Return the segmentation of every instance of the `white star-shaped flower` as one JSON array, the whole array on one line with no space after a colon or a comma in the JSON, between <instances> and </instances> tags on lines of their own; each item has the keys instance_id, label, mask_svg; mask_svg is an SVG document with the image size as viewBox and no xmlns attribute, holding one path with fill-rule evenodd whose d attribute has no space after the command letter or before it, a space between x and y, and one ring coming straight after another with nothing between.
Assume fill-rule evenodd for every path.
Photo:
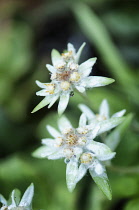
<instances>
[{"instance_id":1,"label":"white star-shaped flower","mask_svg":"<svg viewBox=\"0 0 139 210\"><path fill-rule=\"evenodd\" d=\"M79 121L79 127L75 129L71 124L69 120L64 116L62 117L58 120L58 124L60 132L56 130L56 129L49 125L45 126L50 134L54 139L49 138L43 139L42 138L42 144L45 144L34 152L34 156L40 157L42 158L46 157L49 159L56 159L65 158L66 162L70 160L70 158L73 158L78 159L83 151L83 148L87 145L88 145L90 141L96 137L99 127L92 126L86 125L86 115L82 114Z\"/></svg>"},{"instance_id":2,"label":"white star-shaped flower","mask_svg":"<svg viewBox=\"0 0 139 210\"><path fill-rule=\"evenodd\" d=\"M95 87L104 86L114 82L114 80L110 78L103 77L97 76L88 76L91 72L92 68L96 61L96 58L92 58L86 61L79 65L79 59L82 51L85 45L85 43L82 44L82 45L76 53L76 51L73 45L69 43L67 48L67 52L60 54L56 49L52 50L52 65L47 64L46 66L49 71L50 71L51 75L50 80L51 78L51 83L42 83L38 81L36 81L37 85L43 90L37 92L36 95L46 97L33 109L32 113L37 111L45 106L49 104L48 108L50 108L56 101L60 96L60 100L58 106L58 113L61 115L65 110L68 104L70 96L74 96L74 89L76 89L80 92L83 93L87 90L86 89Z\"/></svg>"},{"instance_id":3,"label":"white star-shaped flower","mask_svg":"<svg viewBox=\"0 0 139 210\"><path fill-rule=\"evenodd\" d=\"M5 198L1 195L0 196L0 201L3 205L3 207L1 207L1 210L32 210L32 201L34 193L34 186L32 183L26 190L23 196L22 197L20 201L19 195L19 191L17 189L12 191L11 196L11 204L8 203Z\"/></svg>"},{"instance_id":4,"label":"white star-shaped flower","mask_svg":"<svg viewBox=\"0 0 139 210\"><path fill-rule=\"evenodd\" d=\"M93 140L98 134L100 126L93 124L87 125L87 120L85 114L82 114L79 120L79 127L75 129L71 124L67 118L63 116L59 119L58 124L60 132L50 126L46 126L49 132L55 139L47 138L42 140L43 145L34 152L33 156L40 158L57 159L64 158L66 165L67 163L66 174L66 178L68 190L72 192L75 187L77 183L85 174L88 169L92 171L97 172L97 176L104 175L105 169L102 165L102 161L110 160L114 157L115 153L111 152L111 150L104 144L93 141Z\"/></svg>"},{"instance_id":5,"label":"white star-shaped flower","mask_svg":"<svg viewBox=\"0 0 139 210\"><path fill-rule=\"evenodd\" d=\"M110 117L109 110L109 105L106 99L104 99L101 104L99 108L99 113L97 114L94 113L90 108L83 104L79 104L79 109L86 115L89 124L94 124L94 123L100 126L99 134L106 132L120 124L124 119L122 116L125 114L126 110L124 109L118 112L117 112Z\"/></svg>"}]
</instances>

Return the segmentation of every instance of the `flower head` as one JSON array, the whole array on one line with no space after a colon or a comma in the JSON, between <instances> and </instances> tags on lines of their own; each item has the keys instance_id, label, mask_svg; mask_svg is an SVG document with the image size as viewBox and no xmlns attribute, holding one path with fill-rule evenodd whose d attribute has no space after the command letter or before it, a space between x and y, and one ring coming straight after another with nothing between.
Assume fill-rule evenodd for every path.
<instances>
[{"instance_id":1,"label":"flower head","mask_svg":"<svg viewBox=\"0 0 139 210\"><path fill-rule=\"evenodd\" d=\"M85 43L82 44L82 45L76 53L76 51L73 45L69 43L67 49L67 51L61 54L56 50L52 50L52 65L47 64L46 66L49 71L50 71L51 75L50 80L51 78L51 83L42 83L38 81L36 81L37 85L43 90L37 92L36 95L45 97L34 109L32 112L38 111L40 109L49 104L48 108L50 108L56 101L60 96L60 99L58 107L58 113L61 114L64 112L68 104L70 96L74 96L74 89L78 89L77 90L82 93L85 92L87 88L91 88L100 86L104 86L114 82L114 80L110 78L95 76L89 76L90 72L91 74L92 67L95 63L96 62L96 58L92 58L86 61L81 64L79 64L79 59L82 51L85 45Z\"/></svg>"},{"instance_id":2,"label":"flower head","mask_svg":"<svg viewBox=\"0 0 139 210\"><path fill-rule=\"evenodd\" d=\"M81 104L80 103L79 108L86 116L89 124L93 124L94 123L100 126L99 134L103 133L115 127L120 124L123 120L124 119L123 116L126 111L125 109L121 110L122 111L117 112L110 117L109 110L109 105L106 99L104 99L101 104L99 108L99 113L97 114L94 113L90 108L83 104Z\"/></svg>"},{"instance_id":3,"label":"flower head","mask_svg":"<svg viewBox=\"0 0 139 210\"><path fill-rule=\"evenodd\" d=\"M34 186L32 183L26 190L24 194L21 199L20 201L20 191L19 191L16 189L12 191L11 198L11 203L10 205L8 201L6 201L6 200L1 194L0 197L0 202L4 205L1 208L1 210L32 210L32 200L34 193Z\"/></svg>"},{"instance_id":4,"label":"flower head","mask_svg":"<svg viewBox=\"0 0 139 210\"><path fill-rule=\"evenodd\" d=\"M104 144L97 142L93 140L98 134L100 126L93 124L87 125L87 120L85 114L82 114L79 121L79 128L74 128L66 117L64 116L59 119L58 124L60 132L56 130L50 126L46 126L49 132L54 139L49 138L45 139L42 139L42 146L33 153L34 156L40 158L57 159L64 158L65 162L67 165L66 172L66 176L67 186L69 191L73 191L78 181L80 181L87 171L89 169L92 177L94 177L94 173L98 177L106 175L105 167L102 162L112 159L115 155L115 152L111 152L110 148Z\"/></svg>"}]
</instances>

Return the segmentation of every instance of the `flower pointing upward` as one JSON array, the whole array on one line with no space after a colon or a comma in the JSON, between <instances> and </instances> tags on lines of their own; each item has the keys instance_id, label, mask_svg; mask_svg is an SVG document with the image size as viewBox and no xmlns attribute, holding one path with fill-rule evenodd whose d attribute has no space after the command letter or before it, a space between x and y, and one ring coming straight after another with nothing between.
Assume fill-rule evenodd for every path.
<instances>
[{"instance_id":1,"label":"flower pointing upward","mask_svg":"<svg viewBox=\"0 0 139 210\"><path fill-rule=\"evenodd\" d=\"M51 75L50 80L51 78L51 83L42 83L36 80L36 84L43 89L39 91L35 94L38 96L44 96L45 98L33 109L32 113L36 112L37 111L47 105L49 109L55 102L59 97L60 99L58 106L58 113L61 115L65 110L68 104L70 96L74 96L74 89L78 90L79 92L83 93L87 90L86 89L95 87L104 86L114 82L114 80L110 78L103 77L97 76L88 76L91 72L92 68L96 61L96 58L91 58L81 64L79 64L79 59L82 51L85 45L85 43L83 43L77 52L72 44L68 43L67 52L60 54L57 50L53 49L52 52L52 65L47 64L46 66L49 71L50 71Z\"/></svg>"},{"instance_id":2,"label":"flower pointing upward","mask_svg":"<svg viewBox=\"0 0 139 210\"><path fill-rule=\"evenodd\" d=\"M7 202L6 200L1 194L0 197L0 201L3 205L0 209L3 210L32 210L32 201L34 193L34 186L32 183L26 190L24 194L21 199L20 201L20 191L16 189L12 191L11 196L10 204L8 200Z\"/></svg>"}]
</instances>

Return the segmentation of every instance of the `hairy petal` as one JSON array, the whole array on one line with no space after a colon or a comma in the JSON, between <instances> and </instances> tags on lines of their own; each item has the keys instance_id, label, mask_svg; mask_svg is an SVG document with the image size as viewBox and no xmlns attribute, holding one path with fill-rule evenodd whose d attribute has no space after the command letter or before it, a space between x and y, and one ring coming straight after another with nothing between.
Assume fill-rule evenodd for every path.
<instances>
[{"instance_id":1,"label":"hairy petal","mask_svg":"<svg viewBox=\"0 0 139 210\"><path fill-rule=\"evenodd\" d=\"M20 202L19 206L30 207L31 205L34 193L34 187L33 182L27 189L24 194Z\"/></svg>"},{"instance_id":2,"label":"hairy petal","mask_svg":"<svg viewBox=\"0 0 139 210\"><path fill-rule=\"evenodd\" d=\"M115 113L115 114L112 115L112 119L114 117L121 117L125 114L126 110L124 109L120 111Z\"/></svg>"},{"instance_id":3,"label":"hairy petal","mask_svg":"<svg viewBox=\"0 0 139 210\"><path fill-rule=\"evenodd\" d=\"M52 154L56 149L51 147L46 146L42 146L40 147L33 152L32 155L33 157L40 158L45 158Z\"/></svg>"},{"instance_id":4,"label":"hairy petal","mask_svg":"<svg viewBox=\"0 0 139 210\"><path fill-rule=\"evenodd\" d=\"M68 104L69 100L69 93L65 94L63 94L60 96L60 100L58 106L58 114L61 115L62 115L66 108Z\"/></svg>"},{"instance_id":5,"label":"hairy petal","mask_svg":"<svg viewBox=\"0 0 139 210\"><path fill-rule=\"evenodd\" d=\"M67 47L68 51L72 51L73 53L74 56L76 52L76 51L74 47L71 43L68 43Z\"/></svg>"},{"instance_id":6,"label":"hairy petal","mask_svg":"<svg viewBox=\"0 0 139 210\"><path fill-rule=\"evenodd\" d=\"M83 127L86 126L87 121L86 116L84 113L80 116L79 123L79 127Z\"/></svg>"},{"instance_id":7,"label":"hairy petal","mask_svg":"<svg viewBox=\"0 0 139 210\"><path fill-rule=\"evenodd\" d=\"M49 108L51 108L55 102L56 102L59 97L59 94L55 94L55 96L54 94L48 107Z\"/></svg>"},{"instance_id":8,"label":"hairy petal","mask_svg":"<svg viewBox=\"0 0 139 210\"><path fill-rule=\"evenodd\" d=\"M53 136L55 138L62 136L61 135L56 129L49 125L46 126L46 127L51 136Z\"/></svg>"},{"instance_id":9,"label":"hairy petal","mask_svg":"<svg viewBox=\"0 0 139 210\"><path fill-rule=\"evenodd\" d=\"M66 180L68 189L71 193L73 191L75 187L77 182L78 168L78 164L76 160L72 159L71 159L69 163L67 164L66 173Z\"/></svg>"},{"instance_id":10,"label":"hairy petal","mask_svg":"<svg viewBox=\"0 0 139 210\"><path fill-rule=\"evenodd\" d=\"M89 76L90 72L91 73L92 68L95 63L97 58L90 58L90 59L86 61L79 66L79 73L81 73L82 77L86 77Z\"/></svg>"},{"instance_id":11,"label":"hairy petal","mask_svg":"<svg viewBox=\"0 0 139 210\"><path fill-rule=\"evenodd\" d=\"M78 171L77 181L76 179L77 183L78 182L84 177L86 173L88 168L87 167L85 164L80 164Z\"/></svg>"},{"instance_id":12,"label":"hairy petal","mask_svg":"<svg viewBox=\"0 0 139 210\"><path fill-rule=\"evenodd\" d=\"M53 49L51 53L52 61L52 63L54 66L58 64L58 63L61 59L61 56L59 52L55 49Z\"/></svg>"},{"instance_id":13,"label":"hairy petal","mask_svg":"<svg viewBox=\"0 0 139 210\"><path fill-rule=\"evenodd\" d=\"M75 87L79 92L84 93L85 92L85 88L81 86L77 85Z\"/></svg>"},{"instance_id":14,"label":"hairy petal","mask_svg":"<svg viewBox=\"0 0 139 210\"><path fill-rule=\"evenodd\" d=\"M115 153L114 154L112 153L110 148L106 145L102 143L94 141L93 141L85 147L88 147L86 148L92 151L96 156L99 160L100 157L100 160L106 160L110 159L114 157Z\"/></svg>"},{"instance_id":15,"label":"hairy petal","mask_svg":"<svg viewBox=\"0 0 139 210\"><path fill-rule=\"evenodd\" d=\"M71 128L72 128L72 125L66 116L64 116L60 117L60 119L58 121L58 126L61 132L64 130L62 129Z\"/></svg>"},{"instance_id":16,"label":"hairy petal","mask_svg":"<svg viewBox=\"0 0 139 210\"><path fill-rule=\"evenodd\" d=\"M77 64L78 63L83 49L86 44L85 42L84 42L79 49L76 54L75 60Z\"/></svg>"},{"instance_id":17,"label":"hairy petal","mask_svg":"<svg viewBox=\"0 0 139 210\"><path fill-rule=\"evenodd\" d=\"M87 88L91 88L96 87L108 85L114 82L114 79L104 77L96 76L91 76L87 77L82 80L81 85Z\"/></svg>"},{"instance_id":18,"label":"hairy petal","mask_svg":"<svg viewBox=\"0 0 139 210\"><path fill-rule=\"evenodd\" d=\"M47 96L35 107L31 113L33 113L39 110L44 107L50 103L53 97L53 95L49 95Z\"/></svg>"},{"instance_id":19,"label":"hairy petal","mask_svg":"<svg viewBox=\"0 0 139 210\"><path fill-rule=\"evenodd\" d=\"M112 118L111 118L107 120L101 121L98 123L100 127L99 134L103 133L110 130L111 129L115 127L121 123L123 122L124 118L125 117L114 117Z\"/></svg>"},{"instance_id":20,"label":"hairy petal","mask_svg":"<svg viewBox=\"0 0 139 210\"><path fill-rule=\"evenodd\" d=\"M49 64L46 64L47 69L52 73L55 73L56 71L55 67Z\"/></svg>"},{"instance_id":21,"label":"hairy petal","mask_svg":"<svg viewBox=\"0 0 139 210\"><path fill-rule=\"evenodd\" d=\"M80 110L84 113L85 113L86 117L87 115L88 120L90 120L96 117L96 116L90 108L83 104L79 104L78 106Z\"/></svg>"},{"instance_id":22,"label":"hairy petal","mask_svg":"<svg viewBox=\"0 0 139 210\"><path fill-rule=\"evenodd\" d=\"M101 104L99 110L99 114L102 116L106 117L107 120L109 117L109 107L108 103L106 99L104 99Z\"/></svg>"},{"instance_id":23,"label":"hairy petal","mask_svg":"<svg viewBox=\"0 0 139 210\"><path fill-rule=\"evenodd\" d=\"M112 193L108 178L105 169L103 173L99 175L100 174L97 174L93 168L90 168L89 170L90 174L94 181L100 189L106 196L110 201L112 198Z\"/></svg>"}]
</instances>

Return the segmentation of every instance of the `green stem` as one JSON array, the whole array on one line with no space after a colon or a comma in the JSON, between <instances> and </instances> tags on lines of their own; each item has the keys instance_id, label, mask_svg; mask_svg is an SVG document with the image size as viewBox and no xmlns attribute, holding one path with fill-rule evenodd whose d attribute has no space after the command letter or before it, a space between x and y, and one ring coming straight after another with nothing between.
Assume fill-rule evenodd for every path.
<instances>
[{"instance_id":1,"label":"green stem","mask_svg":"<svg viewBox=\"0 0 139 210\"><path fill-rule=\"evenodd\" d=\"M113 165L107 167L112 171L124 174L139 174L139 166L131 167L125 167L113 166L115 165L111 166Z\"/></svg>"}]
</instances>

